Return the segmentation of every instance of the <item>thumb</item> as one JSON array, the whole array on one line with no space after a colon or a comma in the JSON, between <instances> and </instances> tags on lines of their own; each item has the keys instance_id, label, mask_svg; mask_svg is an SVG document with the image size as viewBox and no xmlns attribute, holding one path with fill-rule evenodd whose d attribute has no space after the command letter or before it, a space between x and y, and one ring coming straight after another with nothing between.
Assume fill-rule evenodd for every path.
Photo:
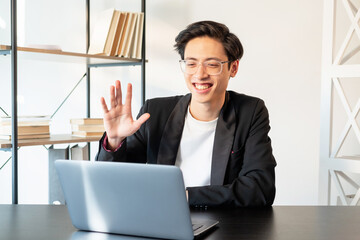
<instances>
[{"instance_id":1,"label":"thumb","mask_svg":"<svg viewBox=\"0 0 360 240\"><path fill-rule=\"evenodd\" d=\"M138 130L141 126L144 123L150 118L150 114L149 113L145 113L139 117L135 122L134 120L134 127Z\"/></svg>"}]
</instances>

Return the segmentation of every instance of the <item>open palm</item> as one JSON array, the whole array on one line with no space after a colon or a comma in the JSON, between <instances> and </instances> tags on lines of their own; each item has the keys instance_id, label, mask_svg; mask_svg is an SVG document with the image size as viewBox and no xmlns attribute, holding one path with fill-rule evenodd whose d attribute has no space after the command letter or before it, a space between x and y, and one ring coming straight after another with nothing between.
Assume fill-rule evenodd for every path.
<instances>
[{"instance_id":1,"label":"open palm","mask_svg":"<svg viewBox=\"0 0 360 240\"><path fill-rule=\"evenodd\" d=\"M135 133L140 127L150 116L148 113L143 114L138 120L134 120L132 116L131 106L132 94L132 85L128 83L126 97L124 105L122 102L122 97L121 84L119 80L115 81L115 86L110 86L110 103L111 108L109 109L103 97L101 99L101 103L103 108L104 114L104 127L107 134L108 139L108 143L111 148L115 148L127 137Z\"/></svg>"}]
</instances>

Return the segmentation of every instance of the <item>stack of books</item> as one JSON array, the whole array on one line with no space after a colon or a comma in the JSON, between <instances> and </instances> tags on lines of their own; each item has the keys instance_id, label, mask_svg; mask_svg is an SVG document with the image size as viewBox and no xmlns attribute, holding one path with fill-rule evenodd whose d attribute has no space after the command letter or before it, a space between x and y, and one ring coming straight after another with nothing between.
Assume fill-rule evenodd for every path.
<instances>
[{"instance_id":1,"label":"stack of books","mask_svg":"<svg viewBox=\"0 0 360 240\"><path fill-rule=\"evenodd\" d=\"M101 137L103 134L105 130L104 131L103 119L101 118L81 118L79 119L71 119L70 121L71 125L72 133L73 136L86 137L90 137L96 136Z\"/></svg>"},{"instance_id":2,"label":"stack of books","mask_svg":"<svg viewBox=\"0 0 360 240\"><path fill-rule=\"evenodd\" d=\"M116 56L120 57L141 59L142 55L141 55L144 21L144 14L141 12L137 13L133 12L124 12L113 9L109 9L100 13L99 17L98 17L91 35L90 44L88 51L88 54L104 55L109 56Z\"/></svg>"},{"instance_id":3,"label":"stack of books","mask_svg":"<svg viewBox=\"0 0 360 240\"><path fill-rule=\"evenodd\" d=\"M28 139L49 138L50 136L50 116L18 116L18 139ZM11 117L0 117L0 139L11 140L12 132L12 126Z\"/></svg>"}]
</instances>

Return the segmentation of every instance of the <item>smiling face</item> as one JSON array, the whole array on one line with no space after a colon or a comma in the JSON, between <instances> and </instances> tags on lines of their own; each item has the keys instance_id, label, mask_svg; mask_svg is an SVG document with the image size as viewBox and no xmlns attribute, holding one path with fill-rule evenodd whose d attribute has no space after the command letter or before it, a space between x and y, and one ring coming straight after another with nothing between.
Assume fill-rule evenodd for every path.
<instances>
[{"instance_id":1,"label":"smiling face","mask_svg":"<svg viewBox=\"0 0 360 240\"><path fill-rule=\"evenodd\" d=\"M238 68L238 60L231 63L224 63L220 74L216 75L209 75L201 63L194 74L184 74L186 83L188 88L192 94L192 97L190 105L192 107L196 105L197 109L200 105L204 105L208 108L216 110L220 110L225 100L225 95L229 80L229 78L235 76ZM229 61L223 46L218 40L206 36L204 37L198 37L191 40L186 44L184 55L184 60L194 60L203 63L204 61L215 60L222 62L223 61ZM228 64L231 64L230 70Z\"/></svg>"}]
</instances>

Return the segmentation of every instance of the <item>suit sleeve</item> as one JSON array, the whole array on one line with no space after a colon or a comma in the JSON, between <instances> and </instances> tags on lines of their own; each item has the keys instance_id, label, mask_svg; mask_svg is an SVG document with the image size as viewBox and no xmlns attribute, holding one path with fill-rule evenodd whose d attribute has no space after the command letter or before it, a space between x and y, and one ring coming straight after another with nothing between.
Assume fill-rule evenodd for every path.
<instances>
[{"instance_id":1,"label":"suit sleeve","mask_svg":"<svg viewBox=\"0 0 360 240\"><path fill-rule=\"evenodd\" d=\"M102 143L103 143L106 133L104 133L103 137L100 139L98 152L95 158L96 161L101 161L124 162L129 162L146 163L146 145L147 145L145 136L146 128L146 121L136 133L126 138L122 145L118 150L113 152L105 150ZM141 109L137 117L138 119L143 113L147 112L147 101Z\"/></svg>"},{"instance_id":2,"label":"suit sleeve","mask_svg":"<svg viewBox=\"0 0 360 240\"><path fill-rule=\"evenodd\" d=\"M231 183L223 185L213 185L201 187L193 187L187 188L189 195L189 205L194 206L240 207L253 206L269 206L273 203L275 195L275 169L276 163L272 153L271 141L268 135L270 129L268 112L263 101L259 100L256 106L251 122L250 129L243 148L239 151L232 154L236 161L242 161L242 166L236 177ZM226 170L231 172L231 169Z\"/></svg>"}]
</instances>

